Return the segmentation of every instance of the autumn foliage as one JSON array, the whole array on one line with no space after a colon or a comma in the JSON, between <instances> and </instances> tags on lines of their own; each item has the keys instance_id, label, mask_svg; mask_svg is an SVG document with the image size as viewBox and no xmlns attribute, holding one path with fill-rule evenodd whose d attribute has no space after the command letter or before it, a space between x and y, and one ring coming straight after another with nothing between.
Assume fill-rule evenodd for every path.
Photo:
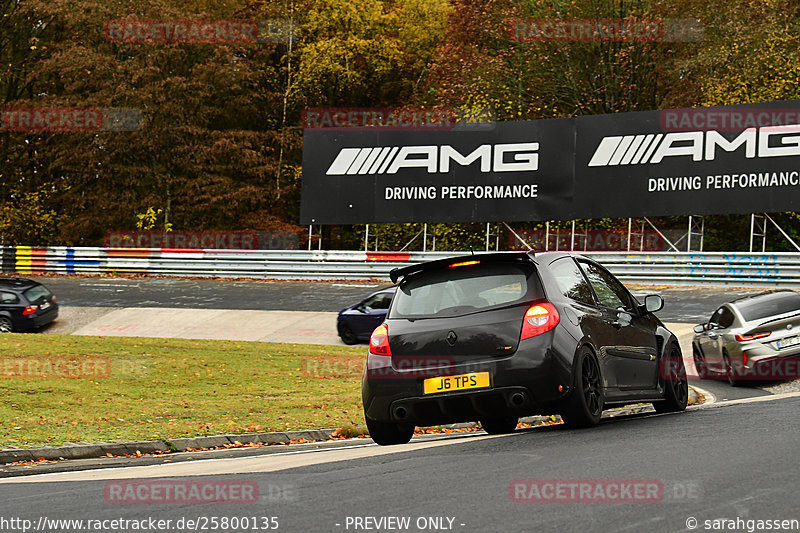
<instances>
[{"instance_id":1,"label":"autumn foliage","mask_svg":"<svg viewBox=\"0 0 800 533\"><path fill-rule=\"evenodd\" d=\"M87 107L137 110L141 118L138 128L94 131L11 131L0 126L0 234L5 244L99 245L108 230L133 230L141 213L162 210L158 229L193 230L260 229L294 225L298 222L302 143L301 112L308 107L376 107L399 106L490 109L502 121L798 98L800 91L799 7L790 0L578 0L570 2L535 0L289 0L282 2L231 0L173 3L162 0L117 3L98 0L0 0L0 105L1 109ZM277 21L292 28L285 36L252 42L131 42L109 39L106 30L109 21L214 20ZM514 21L575 19L666 20L703 29L695 40L593 41L525 40L514 34ZM326 245L362 247L363 228L326 228ZM393 227L381 242L400 247L416 230ZM440 228L441 244L471 230L465 226L452 235L451 228ZM728 219L719 218L723 235Z\"/></svg>"}]
</instances>

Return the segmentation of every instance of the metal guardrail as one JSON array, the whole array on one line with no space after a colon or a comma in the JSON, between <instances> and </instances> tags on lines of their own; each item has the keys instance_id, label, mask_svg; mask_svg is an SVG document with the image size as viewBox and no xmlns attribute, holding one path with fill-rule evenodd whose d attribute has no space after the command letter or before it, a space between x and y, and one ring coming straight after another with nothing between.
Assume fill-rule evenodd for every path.
<instances>
[{"instance_id":1,"label":"metal guardrail","mask_svg":"<svg viewBox=\"0 0 800 533\"><path fill-rule=\"evenodd\" d=\"M387 281L390 269L408 264L464 254L469 252L386 252L303 250L230 250L61 247L37 248L17 246L0 248L0 270L5 273L35 274L40 273L73 274L136 274L191 277L251 278L293 280L360 280L375 279ZM800 287L800 253L759 254L747 253L630 253L594 252L585 254L603 264L626 283L653 284L717 285L781 287Z\"/></svg>"}]
</instances>

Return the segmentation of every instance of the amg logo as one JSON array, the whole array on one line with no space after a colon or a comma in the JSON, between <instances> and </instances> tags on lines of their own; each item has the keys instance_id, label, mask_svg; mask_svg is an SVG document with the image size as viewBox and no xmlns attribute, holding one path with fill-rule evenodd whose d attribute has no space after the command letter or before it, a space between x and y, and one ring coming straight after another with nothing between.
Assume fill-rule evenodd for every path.
<instances>
[{"instance_id":1,"label":"amg logo","mask_svg":"<svg viewBox=\"0 0 800 533\"><path fill-rule=\"evenodd\" d=\"M717 148L727 152L732 152L744 147L746 159L756 158L800 156L800 135L786 136L790 134L800 134L800 125L785 125L759 128L749 128L741 132L737 137L730 141L717 131L713 130L659 134L612 136L603 138L587 166L594 167L645 164L659 164L666 157L691 156L694 161L711 161L715 159Z\"/></svg>"},{"instance_id":2,"label":"amg logo","mask_svg":"<svg viewBox=\"0 0 800 533\"><path fill-rule=\"evenodd\" d=\"M533 143L489 144L481 145L467 155L463 155L451 146L447 145L359 148L343 148L328 169L325 175L395 174L402 168L425 168L429 174L449 172L451 162L465 167L480 161L480 173L497 172L518 172L538 170L538 143ZM506 161L506 154L511 154L511 161Z\"/></svg>"}]
</instances>

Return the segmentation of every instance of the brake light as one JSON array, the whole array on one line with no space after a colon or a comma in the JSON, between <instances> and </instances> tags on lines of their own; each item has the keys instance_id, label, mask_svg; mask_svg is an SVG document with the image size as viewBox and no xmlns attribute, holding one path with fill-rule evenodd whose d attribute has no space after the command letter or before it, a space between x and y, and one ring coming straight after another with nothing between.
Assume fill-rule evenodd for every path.
<instances>
[{"instance_id":1,"label":"brake light","mask_svg":"<svg viewBox=\"0 0 800 533\"><path fill-rule=\"evenodd\" d=\"M549 301L544 303L533 305L526 311L521 333L520 340L522 340L542 334L553 329L558 325L560 318L556 309Z\"/></svg>"},{"instance_id":2,"label":"brake light","mask_svg":"<svg viewBox=\"0 0 800 533\"><path fill-rule=\"evenodd\" d=\"M736 341L743 342L750 341L769 336L772 332L765 332L761 333L758 333L750 335L736 334L734 336Z\"/></svg>"},{"instance_id":3,"label":"brake light","mask_svg":"<svg viewBox=\"0 0 800 533\"><path fill-rule=\"evenodd\" d=\"M52 299L52 303L57 303L57 301L56 296L53 296Z\"/></svg>"},{"instance_id":4,"label":"brake light","mask_svg":"<svg viewBox=\"0 0 800 533\"><path fill-rule=\"evenodd\" d=\"M370 340L370 352L377 355L391 356L391 352L388 340L388 327L386 324L382 324L375 329L372 334Z\"/></svg>"},{"instance_id":5,"label":"brake light","mask_svg":"<svg viewBox=\"0 0 800 533\"><path fill-rule=\"evenodd\" d=\"M22 315L30 315L34 313L38 310L38 306L27 306L23 311Z\"/></svg>"},{"instance_id":6,"label":"brake light","mask_svg":"<svg viewBox=\"0 0 800 533\"><path fill-rule=\"evenodd\" d=\"M455 267L468 266L473 265L480 264L480 260L470 260L472 261L468 261L456 263L449 265L450 268Z\"/></svg>"}]
</instances>

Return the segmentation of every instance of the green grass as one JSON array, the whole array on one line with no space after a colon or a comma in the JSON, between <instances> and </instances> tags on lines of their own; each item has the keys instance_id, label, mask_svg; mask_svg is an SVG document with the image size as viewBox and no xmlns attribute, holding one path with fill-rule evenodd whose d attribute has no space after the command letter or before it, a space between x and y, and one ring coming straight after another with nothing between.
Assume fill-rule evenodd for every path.
<instances>
[{"instance_id":1,"label":"green grass","mask_svg":"<svg viewBox=\"0 0 800 533\"><path fill-rule=\"evenodd\" d=\"M0 407L0 447L20 447L85 442L164 439L217 434L364 426L360 394L360 376L366 348L250 342L22 334L0 335L0 390L4 399ZM64 371L65 362L70 361L72 370Z\"/></svg>"}]
</instances>

